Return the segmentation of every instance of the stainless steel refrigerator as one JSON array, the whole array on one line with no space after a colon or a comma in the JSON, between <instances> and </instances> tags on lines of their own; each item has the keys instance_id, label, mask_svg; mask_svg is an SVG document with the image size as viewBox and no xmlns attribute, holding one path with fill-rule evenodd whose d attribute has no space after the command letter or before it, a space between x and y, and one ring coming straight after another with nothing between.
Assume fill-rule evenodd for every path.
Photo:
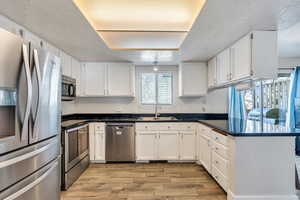
<instances>
[{"instance_id":1,"label":"stainless steel refrigerator","mask_svg":"<svg viewBox=\"0 0 300 200\"><path fill-rule=\"evenodd\" d=\"M0 28L0 134L0 200L60 200L60 129L61 73L60 62L59 58L44 50L42 46L34 46L24 42L22 38Z\"/></svg>"}]
</instances>

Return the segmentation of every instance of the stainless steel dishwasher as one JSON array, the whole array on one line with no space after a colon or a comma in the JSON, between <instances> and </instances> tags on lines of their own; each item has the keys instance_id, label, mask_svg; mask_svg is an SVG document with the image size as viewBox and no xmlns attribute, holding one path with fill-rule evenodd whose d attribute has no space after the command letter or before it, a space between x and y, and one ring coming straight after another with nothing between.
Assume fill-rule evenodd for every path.
<instances>
[{"instance_id":1,"label":"stainless steel dishwasher","mask_svg":"<svg viewBox=\"0 0 300 200\"><path fill-rule=\"evenodd\" d=\"M135 161L135 133L134 124L130 123L108 123L106 126L106 161L111 162L118 162Z\"/></svg>"}]
</instances>

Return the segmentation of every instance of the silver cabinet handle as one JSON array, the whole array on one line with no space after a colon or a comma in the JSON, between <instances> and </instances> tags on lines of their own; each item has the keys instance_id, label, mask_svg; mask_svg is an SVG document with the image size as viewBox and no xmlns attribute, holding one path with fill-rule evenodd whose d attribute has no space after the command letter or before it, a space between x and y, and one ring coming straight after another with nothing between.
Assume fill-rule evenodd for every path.
<instances>
[{"instance_id":1,"label":"silver cabinet handle","mask_svg":"<svg viewBox=\"0 0 300 200\"><path fill-rule=\"evenodd\" d=\"M34 181L31 183L25 186L25 187L9 196L2 200L13 200L19 197L26 192L33 188L46 178L56 167L57 167L58 163L57 161L51 168Z\"/></svg>"},{"instance_id":2,"label":"silver cabinet handle","mask_svg":"<svg viewBox=\"0 0 300 200\"><path fill-rule=\"evenodd\" d=\"M18 157L14 158L4 161L0 162L0 169L3 168L10 166L14 164L30 158L35 156L49 149L52 145L57 144L55 143L50 143L36 150L31 152Z\"/></svg>"}]
</instances>

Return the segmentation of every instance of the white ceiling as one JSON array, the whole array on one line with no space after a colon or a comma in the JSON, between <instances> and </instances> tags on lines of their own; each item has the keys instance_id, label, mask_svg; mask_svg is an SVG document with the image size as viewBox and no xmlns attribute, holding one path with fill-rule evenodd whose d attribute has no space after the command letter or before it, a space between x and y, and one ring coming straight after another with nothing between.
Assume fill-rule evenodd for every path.
<instances>
[{"instance_id":1,"label":"white ceiling","mask_svg":"<svg viewBox=\"0 0 300 200\"><path fill-rule=\"evenodd\" d=\"M183 43L179 52L126 51L118 51L109 49L90 25L74 4L72 0L1 0L0 13L5 15L37 34L51 42L59 48L83 61L132 61L138 63L143 63L157 59L162 62L169 63L175 63L179 61L205 61L251 30L269 30L280 29L279 40L279 48L280 56L291 57L300 56L299 45L295 42L284 42L283 38L299 37L300 25L296 25L300 20L300 0L208 0L187 37Z\"/></svg>"}]
</instances>

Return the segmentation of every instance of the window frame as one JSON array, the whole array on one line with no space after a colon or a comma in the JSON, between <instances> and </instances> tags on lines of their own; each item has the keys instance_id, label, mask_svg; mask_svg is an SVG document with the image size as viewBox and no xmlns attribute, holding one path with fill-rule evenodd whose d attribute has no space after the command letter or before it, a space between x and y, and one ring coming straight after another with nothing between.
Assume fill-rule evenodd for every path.
<instances>
[{"instance_id":1,"label":"window frame","mask_svg":"<svg viewBox=\"0 0 300 200\"><path fill-rule=\"evenodd\" d=\"M173 106L175 101L174 98L174 75L173 71L169 71L168 70L164 71L156 71L158 72L150 71L145 71L139 72L139 83L138 81L139 89L139 100L138 100L140 105L147 106L151 106L155 105L162 106ZM163 73L167 73L171 75L171 103L169 104L163 104L158 102L158 74L165 74ZM142 100L142 74L146 74L149 73L155 74L155 102L157 103L143 103Z\"/></svg>"}]
</instances>

